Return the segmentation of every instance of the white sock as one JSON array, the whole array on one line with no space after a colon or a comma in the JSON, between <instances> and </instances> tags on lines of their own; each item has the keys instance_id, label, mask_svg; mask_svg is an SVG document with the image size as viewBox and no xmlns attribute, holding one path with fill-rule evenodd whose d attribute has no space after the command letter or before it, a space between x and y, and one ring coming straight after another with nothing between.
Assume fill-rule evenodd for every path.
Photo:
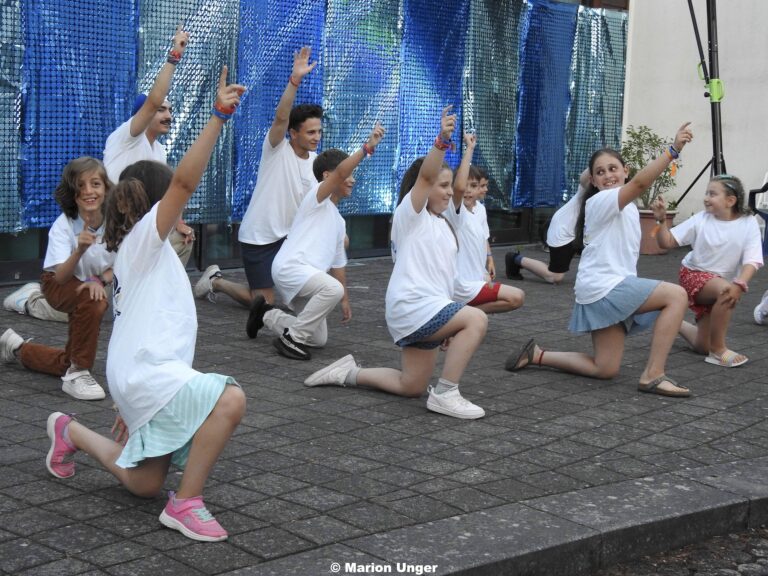
<instances>
[{"instance_id":1,"label":"white sock","mask_svg":"<svg viewBox=\"0 0 768 576\"><path fill-rule=\"evenodd\" d=\"M458 384L456 384L446 379L441 377L438 382L434 389L434 393L438 394L442 394L453 390L458 388Z\"/></svg>"},{"instance_id":2,"label":"white sock","mask_svg":"<svg viewBox=\"0 0 768 576\"><path fill-rule=\"evenodd\" d=\"M356 367L351 368L347 374L345 378L345 384L351 386L357 386L357 378L359 373L362 368L358 366L354 366Z\"/></svg>"}]
</instances>

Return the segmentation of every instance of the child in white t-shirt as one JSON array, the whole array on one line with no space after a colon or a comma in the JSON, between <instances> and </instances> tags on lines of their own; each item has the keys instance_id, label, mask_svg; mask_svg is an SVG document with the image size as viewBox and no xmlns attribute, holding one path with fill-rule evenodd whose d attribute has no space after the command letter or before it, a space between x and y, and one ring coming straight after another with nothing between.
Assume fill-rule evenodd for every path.
<instances>
[{"instance_id":1,"label":"child in white t-shirt","mask_svg":"<svg viewBox=\"0 0 768 576\"><path fill-rule=\"evenodd\" d=\"M484 338L488 319L483 311L453 301L458 239L455 227L461 223L453 210L447 211L452 223L444 215L451 202L453 171L443 162L445 150L451 146L450 139L455 127L456 117L449 114L450 106L443 110L440 132L432 148L425 158L414 163L404 176L400 191L400 201L394 213L391 236L391 244L394 266L386 294L386 320L390 333L402 352L402 369L382 368L357 368L353 357L349 355L309 376L304 385L312 386L324 384L366 386L408 397L419 397L428 389L427 409L458 418L475 419L484 416L484 410L463 398L458 389L460 379L475 351ZM428 387L442 342L447 351L443 371L437 385Z\"/></svg>"},{"instance_id":2,"label":"child in white t-shirt","mask_svg":"<svg viewBox=\"0 0 768 576\"><path fill-rule=\"evenodd\" d=\"M716 176L709 182L704 199L705 209L670 230L666 227L666 210L663 197L658 196L652 207L659 226L656 238L660 247L668 249L690 244L693 248L683 259L680 271L680 283L688 295L688 306L695 313L696 325L683 321L680 333L698 353L707 355L706 362L726 367L737 367L747 362L748 358L729 349L726 344L726 335L733 311L748 288L748 284L755 273L763 264L762 244L759 226L755 217L746 213L744 205L744 187L738 178L726 174Z\"/></svg>"},{"instance_id":3,"label":"child in white t-shirt","mask_svg":"<svg viewBox=\"0 0 768 576\"><path fill-rule=\"evenodd\" d=\"M60 412L49 415L47 427L51 445L46 461L49 472L62 479L75 474L72 454L81 449L96 459L134 494L144 497L155 497L162 488L171 463L185 468L178 491L170 494L159 521L197 541L221 541L228 535L205 507L201 494L208 475L245 411L245 395L232 378L216 374L201 374L192 368L197 327L194 301L187 275L167 238L198 184L226 120L231 117L245 88L239 85L226 85L226 66L220 75L218 94L210 120L181 161L163 198L152 207L141 182L131 177L119 183L107 202L105 240L109 250L118 250L114 268L114 324L107 357L107 377L119 414L115 423L116 441L105 438ZM167 166L156 164L159 170L168 170Z\"/></svg>"},{"instance_id":4,"label":"child in white t-shirt","mask_svg":"<svg viewBox=\"0 0 768 576\"><path fill-rule=\"evenodd\" d=\"M68 163L63 172L61 181L54 195L63 212L50 228L48 245L41 278L42 293L50 306L68 316L69 335L65 349L55 348L32 342L26 342L10 328L0 338L0 356L6 363L16 359L28 369L62 377L62 391L80 400L99 400L105 398L105 392L90 373L95 360L102 317L108 308L104 286L112 282L112 268L115 256L107 251L102 240L104 233L104 202L111 185L101 161L88 157L82 157Z\"/></svg>"},{"instance_id":5,"label":"child in white t-shirt","mask_svg":"<svg viewBox=\"0 0 768 576\"><path fill-rule=\"evenodd\" d=\"M589 172L587 168L581 175L578 189L576 194L553 214L547 230L546 242L549 249L549 263L547 264L533 258L522 256L519 251L507 253L505 257L506 267L506 274L508 278L522 280L521 269L528 270L551 284L559 284L570 268L570 264L579 249L580 243L577 233L577 225L586 189L589 185Z\"/></svg>"},{"instance_id":6,"label":"child in white t-shirt","mask_svg":"<svg viewBox=\"0 0 768 576\"><path fill-rule=\"evenodd\" d=\"M612 378L618 374L624 349L625 335L653 325L653 336L649 358L639 380L638 387L640 391L675 397L689 396L690 392L665 374L666 360L683 319L686 305L686 293L679 285L654 280L638 278L636 266L639 254L640 238L639 212L634 202L668 166L693 136L686 122L677 132L673 146L643 168L627 183L628 168L617 151L603 148L592 155L589 165L591 185L585 196L583 211L583 229L584 247L578 269L574 291L576 300L569 328L574 332L589 332L592 336L594 355L580 353L544 351L531 339L518 353L509 357L505 367L513 372L531 364L551 367L581 375L599 378Z\"/></svg>"},{"instance_id":7,"label":"child in white t-shirt","mask_svg":"<svg viewBox=\"0 0 768 576\"><path fill-rule=\"evenodd\" d=\"M480 192L480 172L470 165L476 143L476 134L464 135L465 151L460 165L456 172L453 185L454 205L448 209L458 213L460 223L457 229L460 249L458 253L454 299L458 302L479 308L487 313L496 313L512 311L522 306L525 296L522 290L493 281L495 276L495 269L488 239L490 235L485 208L478 200Z\"/></svg>"},{"instance_id":8,"label":"child in white t-shirt","mask_svg":"<svg viewBox=\"0 0 768 576\"><path fill-rule=\"evenodd\" d=\"M345 222L338 210L338 203L351 194L355 181L352 172L366 155L372 154L384 134L384 129L377 123L364 146L350 156L338 149L326 150L315 158L313 169L318 182L304 198L298 210L289 234L272 263L271 274L280 297L297 315L292 315L270 305L260 295L261 305L253 307L247 325L248 336L255 337L261 326L265 325L279 336L274 341L274 346L281 355L292 359L309 360L311 356L308 347L323 347L327 341L327 326L326 319L339 302L342 308L342 322L348 322L352 316L346 286Z\"/></svg>"}]
</instances>

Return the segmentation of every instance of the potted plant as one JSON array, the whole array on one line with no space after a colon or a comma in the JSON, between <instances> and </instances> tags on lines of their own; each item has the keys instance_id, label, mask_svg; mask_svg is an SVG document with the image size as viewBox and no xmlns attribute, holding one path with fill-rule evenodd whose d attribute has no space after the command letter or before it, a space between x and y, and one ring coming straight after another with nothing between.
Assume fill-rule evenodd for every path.
<instances>
[{"instance_id":1,"label":"potted plant","mask_svg":"<svg viewBox=\"0 0 768 576\"><path fill-rule=\"evenodd\" d=\"M683 165L678 159L668 167L638 199L637 203L640 210L641 226L642 232L640 254L664 254L666 250L661 249L655 239L656 223L650 204L661 194L668 202L667 223L671 228L673 218L676 214L676 200L671 199L669 193L675 185L674 177L677 169ZM621 154L629 168L629 178L633 178L637 171L662 154L673 143L664 140L650 128L644 125L637 127L629 126L626 131L626 136L621 147Z\"/></svg>"}]
</instances>

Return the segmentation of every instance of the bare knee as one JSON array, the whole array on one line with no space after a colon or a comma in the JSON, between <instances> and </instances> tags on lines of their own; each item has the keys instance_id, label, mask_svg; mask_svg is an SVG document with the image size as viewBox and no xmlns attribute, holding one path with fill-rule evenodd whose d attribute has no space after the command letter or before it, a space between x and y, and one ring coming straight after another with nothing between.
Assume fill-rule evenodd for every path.
<instances>
[{"instance_id":1,"label":"bare knee","mask_svg":"<svg viewBox=\"0 0 768 576\"><path fill-rule=\"evenodd\" d=\"M593 377L598 379L609 380L614 378L618 376L620 371L619 366L597 366Z\"/></svg>"},{"instance_id":2,"label":"bare knee","mask_svg":"<svg viewBox=\"0 0 768 576\"><path fill-rule=\"evenodd\" d=\"M522 290L517 288L513 288L507 299L512 309L517 309L523 306L525 299L525 292Z\"/></svg>"},{"instance_id":3,"label":"bare knee","mask_svg":"<svg viewBox=\"0 0 768 576\"><path fill-rule=\"evenodd\" d=\"M564 277L564 273L550 272L547 278L547 281L552 284L559 284L562 280Z\"/></svg>"},{"instance_id":4,"label":"bare knee","mask_svg":"<svg viewBox=\"0 0 768 576\"><path fill-rule=\"evenodd\" d=\"M224 391L220 397L214 409L219 414L234 422L240 422L245 413L246 401L246 397L243 391L239 386L231 385L227 385Z\"/></svg>"},{"instance_id":5,"label":"bare knee","mask_svg":"<svg viewBox=\"0 0 768 576\"><path fill-rule=\"evenodd\" d=\"M143 498L155 498L161 495L165 481L165 477L159 477L146 480L147 481L142 482L140 486L132 486L128 487L129 491L136 496Z\"/></svg>"},{"instance_id":6,"label":"bare knee","mask_svg":"<svg viewBox=\"0 0 768 576\"><path fill-rule=\"evenodd\" d=\"M482 310L472 307L465 307L466 310L470 311L471 315L469 317L465 328L477 332L482 336L486 333L488 324L488 317Z\"/></svg>"}]
</instances>

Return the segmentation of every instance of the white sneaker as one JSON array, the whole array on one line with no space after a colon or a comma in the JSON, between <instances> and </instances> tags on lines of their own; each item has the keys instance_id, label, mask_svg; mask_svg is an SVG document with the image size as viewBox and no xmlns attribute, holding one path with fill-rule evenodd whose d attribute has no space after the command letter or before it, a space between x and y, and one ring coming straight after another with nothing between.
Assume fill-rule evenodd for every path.
<instances>
[{"instance_id":1,"label":"white sneaker","mask_svg":"<svg viewBox=\"0 0 768 576\"><path fill-rule=\"evenodd\" d=\"M753 317L756 324L763 325L767 323L768 319L768 311L765 309L768 308L768 289L763 295L761 301L755 308L753 312Z\"/></svg>"},{"instance_id":2,"label":"white sneaker","mask_svg":"<svg viewBox=\"0 0 768 576\"><path fill-rule=\"evenodd\" d=\"M3 304L4 309L22 314L26 314L27 313L25 305L30 296L36 292L41 292L41 285L35 281L22 286L10 294L4 299Z\"/></svg>"},{"instance_id":3,"label":"white sneaker","mask_svg":"<svg viewBox=\"0 0 768 576\"><path fill-rule=\"evenodd\" d=\"M332 385L345 386L345 380L350 371L357 366L352 355L348 355L315 372L305 379L304 386Z\"/></svg>"},{"instance_id":4,"label":"white sneaker","mask_svg":"<svg viewBox=\"0 0 768 576\"><path fill-rule=\"evenodd\" d=\"M99 400L105 398L105 392L92 376L88 370L81 370L73 372L69 372L62 377L62 390L66 393L75 398L81 400Z\"/></svg>"},{"instance_id":5,"label":"white sneaker","mask_svg":"<svg viewBox=\"0 0 768 576\"><path fill-rule=\"evenodd\" d=\"M199 299L207 298L210 302L215 303L216 299L212 284L212 279L222 277L219 266L214 264L206 268L198 281L193 288L194 296Z\"/></svg>"},{"instance_id":6,"label":"white sneaker","mask_svg":"<svg viewBox=\"0 0 768 576\"><path fill-rule=\"evenodd\" d=\"M439 394L435 393L433 386L430 386L427 404L427 409L439 413L462 419L476 419L484 416L485 412L482 408L470 402L462 397L457 387L449 391Z\"/></svg>"},{"instance_id":7,"label":"white sneaker","mask_svg":"<svg viewBox=\"0 0 768 576\"><path fill-rule=\"evenodd\" d=\"M15 362L17 359L14 353L24 342L23 338L20 336L13 330L9 328L0 337L0 361L7 363Z\"/></svg>"}]
</instances>

